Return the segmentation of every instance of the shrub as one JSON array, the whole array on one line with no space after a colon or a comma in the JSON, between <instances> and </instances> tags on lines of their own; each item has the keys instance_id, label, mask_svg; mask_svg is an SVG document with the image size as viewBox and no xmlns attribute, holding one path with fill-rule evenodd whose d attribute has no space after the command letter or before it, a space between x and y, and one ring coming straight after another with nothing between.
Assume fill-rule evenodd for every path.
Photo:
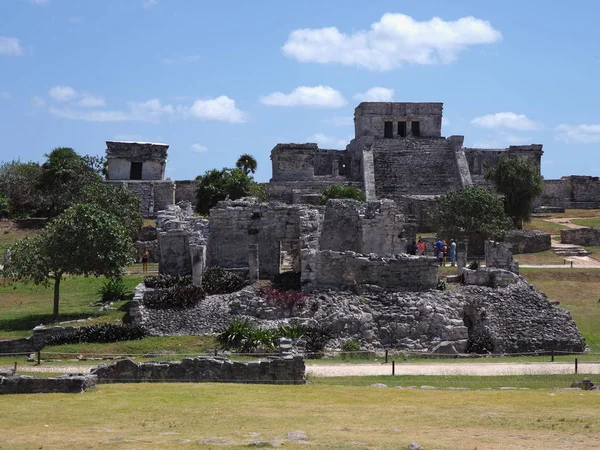
<instances>
[{"instance_id":1,"label":"shrub","mask_svg":"<svg viewBox=\"0 0 600 450\"><path fill-rule=\"evenodd\" d=\"M259 291L266 300L268 305L275 307L292 311L294 307L301 308L305 307L305 295L303 292L293 291L281 291L268 286Z\"/></svg>"},{"instance_id":2,"label":"shrub","mask_svg":"<svg viewBox=\"0 0 600 450\"><path fill-rule=\"evenodd\" d=\"M228 326L224 327L217 335L217 341L224 349L244 352L248 352L252 349L251 345L254 341L253 335L256 330L249 319L234 317Z\"/></svg>"},{"instance_id":3,"label":"shrub","mask_svg":"<svg viewBox=\"0 0 600 450\"><path fill-rule=\"evenodd\" d=\"M202 287L207 295L226 294L240 290L244 285L244 280L239 275L227 271L220 267L207 267L203 274Z\"/></svg>"},{"instance_id":4,"label":"shrub","mask_svg":"<svg viewBox=\"0 0 600 450\"><path fill-rule=\"evenodd\" d=\"M44 343L48 346L69 344L92 343L107 343L131 340L138 340L144 338L146 334L144 327L136 325L130 325L110 324L106 323L74 328L71 332L48 337Z\"/></svg>"},{"instance_id":5,"label":"shrub","mask_svg":"<svg viewBox=\"0 0 600 450\"><path fill-rule=\"evenodd\" d=\"M279 274L274 277L272 283L272 287L280 291L297 291L301 290L301 272L286 272Z\"/></svg>"},{"instance_id":6,"label":"shrub","mask_svg":"<svg viewBox=\"0 0 600 450\"><path fill-rule=\"evenodd\" d=\"M160 289L169 288L177 286L186 286L192 284L192 275L179 276L181 275L174 276L168 275L159 275L157 276L148 276L144 278L144 284L149 288Z\"/></svg>"},{"instance_id":7,"label":"shrub","mask_svg":"<svg viewBox=\"0 0 600 450\"><path fill-rule=\"evenodd\" d=\"M1 194L0 195L0 218L6 218L10 216L10 213L9 200L6 198Z\"/></svg>"},{"instance_id":8,"label":"shrub","mask_svg":"<svg viewBox=\"0 0 600 450\"><path fill-rule=\"evenodd\" d=\"M310 359L319 359L323 357L323 351L327 343L331 338L332 335L329 329L322 327L308 327L305 334L307 358Z\"/></svg>"},{"instance_id":9,"label":"shrub","mask_svg":"<svg viewBox=\"0 0 600 450\"><path fill-rule=\"evenodd\" d=\"M144 306L153 309L184 309L193 307L206 296L201 286L190 284L192 285L177 285L171 288L165 290L161 290L149 293L144 298Z\"/></svg>"},{"instance_id":10,"label":"shrub","mask_svg":"<svg viewBox=\"0 0 600 450\"><path fill-rule=\"evenodd\" d=\"M281 325L276 329L277 337L282 338L296 339L303 338L306 332L306 327L299 325Z\"/></svg>"},{"instance_id":11,"label":"shrub","mask_svg":"<svg viewBox=\"0 0 600 450\"><path fill-rule=\"evenodd\" d=\"M359 342L353 339L349 339L343 343L341 349L342 355L342 359L357 358L361 356L360 350L360 346Z\"/></svg>"},{"instance_id":12,"label":"shrub","mask_svg":"<svg viewBox=\"0 0 600 450\"><path fill-rule=\"evenodd\" d=\"M321 191L321 203L324 204L330 199L351 199L363 202L366 200L365 194L358 188L351 186L338 185L334 184L329 186Z\"/></svg>"},{"instance_id":13,"label":"shrub","mask_svg":"<svg viewBox=\"0 0 600 450\"><path fill-rule=\"evenodd\" d=\"M108 303L120 300L124 298L128 290L126 285L121 277L108 278L108 279L102 283L102 285L97 288L96 293L100 296L103 303Z\"/></svg>"}]
</instances>

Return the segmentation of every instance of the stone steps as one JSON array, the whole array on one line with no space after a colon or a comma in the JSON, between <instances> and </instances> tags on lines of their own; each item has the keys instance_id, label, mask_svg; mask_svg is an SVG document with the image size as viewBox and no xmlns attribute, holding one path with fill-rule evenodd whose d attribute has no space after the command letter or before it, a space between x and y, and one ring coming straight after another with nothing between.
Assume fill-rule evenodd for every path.
<instances>
[{"instance_id":1,"label":"stone steps","mask_svg":"<svg viewBox=\"0 0 600 450\"><path fill-rule=\"evenodd\" d=\"M553 247L552 249L555 254L559 256L565 257L572 256L589 256L591 253L580 246L576 245L563 245L560 247Z\"/></svg>"}]
</instances>

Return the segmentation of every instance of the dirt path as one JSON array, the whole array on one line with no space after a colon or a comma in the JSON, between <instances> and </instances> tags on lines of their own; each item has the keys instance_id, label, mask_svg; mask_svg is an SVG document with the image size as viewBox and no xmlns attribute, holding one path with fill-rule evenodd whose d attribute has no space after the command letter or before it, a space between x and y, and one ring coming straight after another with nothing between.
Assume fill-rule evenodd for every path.
<instances>
[{"instance_id":1,"label":"dirt path","mask_svg":"<svg viewBox=\"0 0 600 450\"><path fill-rule=\"evenodd\" d=\"M395 363L395 375L458 375L481 376L522 375L551 374L575 374L575 368L574 363L469 363L428 363L424 364L404 363ZM314 364L306 363L306 374L320 377L386 375L392 375L392 364L350 364ZM70 366L62 365L54 366L50 364L43 364L39 366L33 365L22 365L18 367L18 372L67 373L87 373L97 365L76 365ZM600 362L590 363L579 362L578 369L578 374L600 374ZM13 368L5 365L1 368Z\"/></svg>"}]
</instances>

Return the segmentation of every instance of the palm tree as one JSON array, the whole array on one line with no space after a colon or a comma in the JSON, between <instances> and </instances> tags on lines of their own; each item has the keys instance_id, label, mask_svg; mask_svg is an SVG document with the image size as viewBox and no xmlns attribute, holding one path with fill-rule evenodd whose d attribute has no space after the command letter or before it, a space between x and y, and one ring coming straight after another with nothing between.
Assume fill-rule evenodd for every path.
<instances>
[{"instance_id":1,"label":"palm tree","mask_svg":"<svg viewBox=\"0 0 600 450\"><path fill-rule=\"evenodd\" d=\"M238 159L236 163L236 167L244 170L247 175L251 173L254 174L257 168L257 161L252 155L248 154L242 154Z\"/></svg>"}]
</instances>

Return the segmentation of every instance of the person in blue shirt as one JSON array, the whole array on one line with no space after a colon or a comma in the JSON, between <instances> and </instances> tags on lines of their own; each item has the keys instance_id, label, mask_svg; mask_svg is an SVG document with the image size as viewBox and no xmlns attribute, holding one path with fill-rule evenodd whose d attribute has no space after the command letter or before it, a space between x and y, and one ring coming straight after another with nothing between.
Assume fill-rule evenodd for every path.
<instances>
[{"instance_id":1,"label":"person in blue shirt","mask_svg":"<svg viewBox=\"0 0 600 450\"><path fill-rule=\"evenodd\" d=\"M441 239L439 237L435 245L437 258L438 258L439 265L442 266L443 262L443 258L444 254L443 249L444 245L442 240Z\"/></svg>"},{"instance_id":2,"label":"person in blue shirt","mask_svg":"<svg viewBox=\"0 0 600 450\"><path fill-rule=\"evenodd\" d=\"M456 262L456 249L457 245L455 241L452 239L451 238L449 249L451 264L451 266L455 266Z\"/></svg>"}]
</instances>

